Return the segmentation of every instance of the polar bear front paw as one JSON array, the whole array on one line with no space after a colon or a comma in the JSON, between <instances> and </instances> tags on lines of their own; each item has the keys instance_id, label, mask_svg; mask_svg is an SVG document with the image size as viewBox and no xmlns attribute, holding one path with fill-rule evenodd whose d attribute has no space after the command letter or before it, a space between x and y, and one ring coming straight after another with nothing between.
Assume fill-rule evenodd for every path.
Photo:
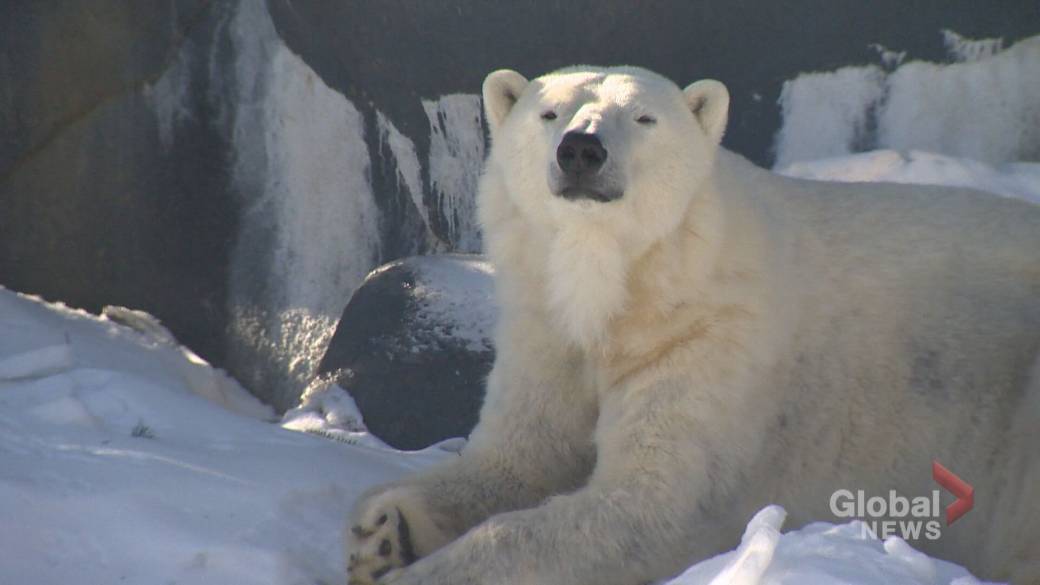
<instances>
[{"instance_id":1,"label":"polar bear front paw","mask_svg":"<svg viewBox=\"0 0 1040 585\"><path fill-rule=\"evenodd\" d=\"M348 585L373 585L393 570L413 563L417 558L408 521L398 507L372 506L362 514L357 523L351 526L348 538Z\"/></svg>"}]
</instances>

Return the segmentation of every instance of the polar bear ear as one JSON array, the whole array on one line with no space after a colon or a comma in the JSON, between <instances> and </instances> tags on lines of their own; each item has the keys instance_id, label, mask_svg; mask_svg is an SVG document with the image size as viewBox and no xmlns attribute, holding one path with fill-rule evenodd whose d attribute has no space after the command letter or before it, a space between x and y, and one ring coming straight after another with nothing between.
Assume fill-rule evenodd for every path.
<instances>
[{"instance_id":1,"label":"polar bear ear","mask_svg":"<svg viewBox=\"0 0 1040 585\"><path fill-rule=\"evenodd\" d=\"M727 123L730 98L728 90L723 83L710 79L705 79L690 84L683 91L687 104L708 136L718 144L721 140Z\"/></svg>"},{"instance_id":2,"label":"polar bear ear","mask_svg":"<svg viewBox=\"0 0 1040 585\"><path fill-rule=\"evenodd\" d=\"M486 120L493 135L516 103L529 81L520 74L513 70L503 69L491 73L484 81L482 90Z\"/></svg>"}]
</instances>

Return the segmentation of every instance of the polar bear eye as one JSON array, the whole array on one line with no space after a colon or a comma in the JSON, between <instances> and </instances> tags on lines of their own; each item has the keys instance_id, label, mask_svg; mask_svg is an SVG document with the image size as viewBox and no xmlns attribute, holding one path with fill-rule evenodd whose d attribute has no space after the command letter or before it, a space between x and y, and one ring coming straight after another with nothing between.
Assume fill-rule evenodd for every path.
<instances>
[{"instance_id":1,"label":"polar bear eye","mask_svg":"<svg viewBox=\"0 0 1040 585\"><path fill-rule=\"evenodd\" d=\"M642 115L636 119L636 122L642 125L653 125L658 121L653 116L647 115Z\"/></svg>"},{"instance_id":2,"label":"polar bear eye","mask_svg":"<svg viewBox=\"0 0 1040 585\"><path fill-rule=\"evenodd\" d=\"M549 110L542 113L541 116L542 120L551 121L557 119L557 115L553 110Z\"/></svg>"}]
</instances>

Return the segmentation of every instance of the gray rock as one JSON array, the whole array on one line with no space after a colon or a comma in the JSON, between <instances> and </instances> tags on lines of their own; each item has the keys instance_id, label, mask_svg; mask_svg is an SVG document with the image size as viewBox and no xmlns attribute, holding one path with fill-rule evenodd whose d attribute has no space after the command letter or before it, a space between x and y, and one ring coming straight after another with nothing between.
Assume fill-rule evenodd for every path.
<instances>
[{"instance_id":1,"label":"gray rock","mask_svg":"<svg viewBox=\"0 0 1040 585\"><path fill-rule=\"evenodd\" d=\"M350 299L320 367L320 375L331 378L354 397L368 430L390 445L402 449L419 449L447 438L467 436L475 424L484 393L484 386L494 358L492 342L493 307L490 265L479 256L445 255L409 258L375 269Z\"/></svg>"}]
</instances>

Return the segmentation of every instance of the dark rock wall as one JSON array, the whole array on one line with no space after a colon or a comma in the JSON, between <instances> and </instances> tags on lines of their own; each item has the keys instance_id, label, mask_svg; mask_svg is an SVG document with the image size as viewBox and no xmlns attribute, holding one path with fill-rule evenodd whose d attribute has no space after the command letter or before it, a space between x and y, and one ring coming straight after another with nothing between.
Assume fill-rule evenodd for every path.
<instances>
[{"instance_id":1,"label":"dark rock wall","mask_svg":"<svg viewBox=\"0 0 1040 585\"><path fill-rule=\"evenodd\" d=\"M683 83L710 75L728 83L734 99L726 145L768 165L778 120L776 101L783 81L803 72L880 61L873 43L923 59L943 59L942 28L970 37L1003 37L1007 43L1040 31L1036 0L855 1L817 0L785 3L746 0L631 2L480 2L265 0L165 0L54 2L7 0L0 4L0 285L95 311L110 303L152 311L185 343L282 409L290 406L314 372L348 297L369 269L387 260L422 252L479 249L472 213L473 188L483 151L478 89L489 70L509 66L531 76L574 62L643 64Z\"/></svg>"},{"instance_id":2,"label":"dark rock wall","mask_svg":"<svg viewBox=\"0 0 1040 585\"><path fill-rule=\"evenodd\" d=\"M653 69L683 84L705 77L719 78L729 86L734 102L725 144L761 164L770 164L773 135L779 122L776 104L781 84L801 72L830 70L844 65L879 62L875 45L906 52L914 59L942 61L947 57L940 31L948 28L970 38L1003 37L1006 44L1040 32L1040 10L1032 0L1001 0L983 3L972 0L952 0L864 2L860 0L801 0L794 2L739 0L626 2L598 0L548 1L432 2L421 0L386 0L377 4L354 1L331 3L314 0L267 0L276 26L290 48L301 55L330 85L360 103L374 103L422 148L426 122L419 100L457 92L478 93L485 74L497 68L513 68L530 77L575 63L639 65Z\"/></svg>"},{"instance_id":3,"label":"dark rock wall","mask_svg":"<svg viewBox=\"0 0 1040 585\"><path fill-rule=\"evenodd\" d=\"M88 2L15 2L0 13L0 285L96 311L106 304L119 304L147 310L163 318L183 341L218 364L224 360L228 246L236 230L236 209L228 195L225 140L213 128L204 91L183 86L184 107L194 112L178 130L178 141L165 145L153 101L159 79L194 44L209 43L212 8L202 1L150 0L130 3L95 0ZM190 86L191 78L177 83Z\"/></svg>"}]
</instances>

